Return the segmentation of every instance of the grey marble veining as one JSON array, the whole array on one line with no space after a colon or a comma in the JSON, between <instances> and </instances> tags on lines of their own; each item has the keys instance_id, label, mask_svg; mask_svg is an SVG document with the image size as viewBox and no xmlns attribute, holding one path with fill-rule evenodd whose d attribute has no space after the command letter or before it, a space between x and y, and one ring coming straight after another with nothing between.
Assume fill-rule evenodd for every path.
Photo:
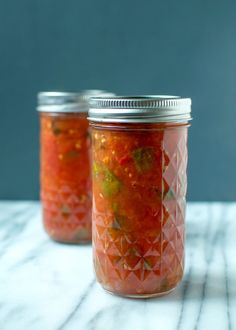
<instances>
[{"instance_id":1,"label":"grey marble veining","mask_svg":"<svg viewBox=\"0 0 236 330\"><path fill-rule=\"evenodd\" d=\"M172 330L213 329L217 330L236 329L236 203L188 203L187 215L186 266L184 279L174 292L161 298L141 300L126 299L110 295L102 290L95 280L93 272L91 246L73 246L58 244L50 241L42 229L39 203L33 202L0 202L0 330L7 330L105 330L140 330Z\"/></svg>"}]
</instances>

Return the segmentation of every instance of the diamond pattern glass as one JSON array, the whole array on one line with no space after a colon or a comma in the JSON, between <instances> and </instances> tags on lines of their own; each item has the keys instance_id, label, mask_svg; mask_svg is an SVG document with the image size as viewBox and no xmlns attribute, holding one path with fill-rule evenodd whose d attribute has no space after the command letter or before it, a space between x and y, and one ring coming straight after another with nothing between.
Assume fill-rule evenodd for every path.
<instances>
[{"instance_id":1,"label":"diamond pattern glass","mask_svg":"<svg viewBox=\"0 0 236 330\"><path fill-rule=\"evenodd\" d=\"M87 118L85 114L61 114L41 113L41 195L43 210L43 221L46 231L54 240L66 243L82 243L91 241L91 209L92 205L91 182L91 173L90 169L91 165L91 144Z\"/></svg>"},{"instance_id":2,"label":"diamond pattern glass","mask_svg":"<svg viewBox=\"0 0 236 330\"><path fill-rule=\"evenodd\" d=\"M153 125L142 132L133 130L97 130L93 128L94 151L93 152L94 162L100 170L96 170L94 177L93 237L94 263L97 279L105 289L116 294L134 297L145 297L159 295L169 292L178 284L182 277L184 266L184 238L185 200L187 181L186 177L187 155L187 125L170 125L163 127ZM107 179L104 173L103 160L106 160L106 168L119 180L120 190L113 195L107 196L103 190L103 186ZM145 146L151 153L144 152L139 167L135 166L134 155ZM131 156L124 165L123 158ZM99 143L103 138L104 144L103 148ZM144 170L140 172L141 165ZM147 158L150 163L146 163Z\"/></svg>"}]
</instances>

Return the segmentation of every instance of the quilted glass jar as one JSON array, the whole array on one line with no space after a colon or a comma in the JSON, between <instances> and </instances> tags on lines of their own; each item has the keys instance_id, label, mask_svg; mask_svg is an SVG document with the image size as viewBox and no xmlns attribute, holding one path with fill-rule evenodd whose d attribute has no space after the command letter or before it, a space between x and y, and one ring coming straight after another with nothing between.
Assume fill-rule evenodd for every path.
<instances>
[{"instance_id":1,"label":"quilted glass jar","mask_svg":"<svg viewBox=\"0 0 236 330\"><path fill-rule=\"evenodd\" d=\"M50 237L57 241L67 243L85 243L91 241L91 209L92 203L91 184L91 139L87 117L88 105L88 98L92 95L103 93L102 91L92 90L78 94L74 93L52 92L43 92L38 94L38 110L40 114L41 133L40 134L40 170L41 196L44 228Z\"/></svg>"},{"instance_id":2,"label":"quilted glass jar","mask_svg":"<svg viewBox=\"0 0 236 330\"><path fill-rule=\"evenodd\" d=\"M94 265L97 279L107 291L120 295L139 298L156 296L168 293L175 288L182 278L184 267L184 228L187 180L186 176L187 156L187 133L189 124L191 107L191 100L176 97L150 96L127 98L122 97L110 98L92 98L89 115L92 131L93 175L93 251Z\"/></svg>"}]
</instances>

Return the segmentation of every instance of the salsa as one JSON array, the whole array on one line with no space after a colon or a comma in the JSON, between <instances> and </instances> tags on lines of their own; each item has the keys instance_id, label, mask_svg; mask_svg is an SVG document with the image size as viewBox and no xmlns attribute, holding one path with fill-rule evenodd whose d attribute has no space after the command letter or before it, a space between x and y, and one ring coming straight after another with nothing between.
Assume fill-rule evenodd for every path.
<instances>
[{"instance_id":1,"label":"salsa","mask_svg":"<svg viewBox=\"0 0 236 330\"><path fill-rule=\"evenodd\" d=\"M187 150L187 130L188 124L103 124L92 123L93 159L93 249L95 271L98 280L106 290L118 294L134 297L142 297L162 294L170 291L176 286L183 276L184 260L184 230L186 182Z\"/></svg>"},{"instance_id":2,"label":"salsa","mask_svg":"<svg viewBox=\"0 0 236 330\"><path fill-rule=\"evenodd\" d=\"M91 193L91 176L90 172L91 148L91 140L87 118L85 113L65 114L41 113L41 197L43 208L43 219L45 229L51 238L57 241L71 243L77 243L86 242L91 240L91 207L92 202Z\"/></svg>"}]
</instances>

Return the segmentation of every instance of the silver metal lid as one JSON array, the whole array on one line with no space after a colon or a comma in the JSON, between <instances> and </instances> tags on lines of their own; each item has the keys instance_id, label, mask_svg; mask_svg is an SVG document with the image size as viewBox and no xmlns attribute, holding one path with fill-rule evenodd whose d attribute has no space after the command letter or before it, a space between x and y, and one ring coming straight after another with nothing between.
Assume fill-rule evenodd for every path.
<instances>
[{"instance_id":1,"label":"silver metal lid","mask_svg":"<svg viewBox=\"0 0 236 330\"><path fill-rule=\"evenodd\" d=\"M42 92L38 93L38 102L37 111L44 112L68 113L83 112L88 112L89 106L88 100L89 102L90 97L100 95L109 96L113 96L116 94L100 90L86 90L78 93L68 92Z\"/></svg>"},{"instance_id":2,"label":"silver metal lid","mask_svg":"<svg viewBox=\"0 0 236 330\"><path fill-rule=\"evenodd\" d=\"M102 97L94 97L89 100L90 107L88 120L95 122L141 122L145 123L156 122L185 122L191 120L191 98L182 98L178 96L160 95L150 95L146 96L132 96Z\"/></svg>"}]
</instances>

